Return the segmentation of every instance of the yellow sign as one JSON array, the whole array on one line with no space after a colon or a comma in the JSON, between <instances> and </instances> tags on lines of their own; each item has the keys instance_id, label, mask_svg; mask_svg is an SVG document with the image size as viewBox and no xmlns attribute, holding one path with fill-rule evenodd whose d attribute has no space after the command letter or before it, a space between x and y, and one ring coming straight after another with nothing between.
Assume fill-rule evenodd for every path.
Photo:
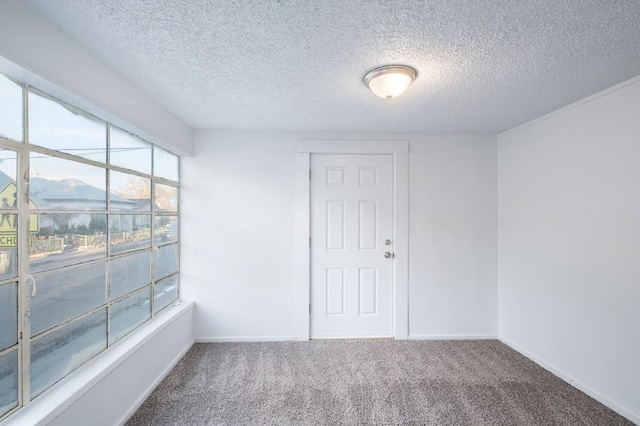
<instances>
[{"instance_id":1,"label":"yellow sign","mask_svg":"<svg viewBox=\"0 0 640 426\"><path fill-rule=\"evenodd\" d=\"M0 233L0 248L5 247L17 247L17 234L18 233L15 232L11 233ZM30 233L29 236L29 246L31 247L32 245L33 237Z\"/></svg>"},{"instance_id":2,"label":"yellow sign","mask_svg":"<svg viewBox=\"0 0 640 426\"><path fill-rule=\"evenodd\" d=\"M5 211L0 216L0 247L17 247L17 188L15 182L9 182L0 192L0 209L7 210L15 209L15 213ZM30 233L37 233L39 230L39 221L38 214L32 213L29 217L29 229ZM37 205L31 200L29 200L30 209L37 209ZM29 241L30 246L32 238L30 234Z\"/></svg>"}]
</instances>

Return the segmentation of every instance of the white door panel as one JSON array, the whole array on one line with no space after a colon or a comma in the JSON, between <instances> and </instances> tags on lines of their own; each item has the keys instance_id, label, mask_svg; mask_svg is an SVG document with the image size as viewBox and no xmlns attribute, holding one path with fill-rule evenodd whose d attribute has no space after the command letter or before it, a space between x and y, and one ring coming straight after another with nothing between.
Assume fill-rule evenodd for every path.
<instances>
[{"instance_id":1,"label":"white door panel","mask_svg":"<svg viewBox=\"0 0 640 426\"><path fill-rule=\"evenodd\" d=\"M385 252L393 253L393 157L389 155L311 155L311 162L311 327L310 334L312 338L351 337L388 337L393 335L393 257L385 258ZM387 238L391 244L384 245Z\"/></svg>"}]
</instances>

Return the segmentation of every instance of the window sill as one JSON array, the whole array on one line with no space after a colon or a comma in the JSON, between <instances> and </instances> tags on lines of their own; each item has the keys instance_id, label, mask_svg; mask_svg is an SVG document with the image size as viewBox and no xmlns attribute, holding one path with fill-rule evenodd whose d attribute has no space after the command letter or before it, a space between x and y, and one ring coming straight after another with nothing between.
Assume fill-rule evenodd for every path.
<instances>
[{"instance_id":1,"label":"window sill","mask_svg":"<svg viewBox=\"0 0 640 426\"><path fill-rule=\"evenodd\" d=\"M54 419L62 413L76 401L160 332L179 318L194 309L194 303L178 302L175 306L167 310L132 333L126 338L107 349L66 377L22 408L0 422L0 426L6 426L16 424L28 424L33 425L46 424Z\"/></svg>"}]
</instances>

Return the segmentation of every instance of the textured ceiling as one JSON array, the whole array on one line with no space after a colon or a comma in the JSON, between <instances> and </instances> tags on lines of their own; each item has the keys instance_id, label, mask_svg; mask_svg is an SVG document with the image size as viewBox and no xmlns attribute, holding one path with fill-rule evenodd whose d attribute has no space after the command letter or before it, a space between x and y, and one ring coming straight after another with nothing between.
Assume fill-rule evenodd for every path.
<instances>
[{"instance_id":1,"label":"textured ceiling","mask_svg":"<svg viewBox=\"0 0 640 426\"><path fill-rule=\"evenodd\" d=\"M460 133L498 133L640 74L640 1L636 0L430 0L335 0L313 1L289 0L55 0L25 0L34 10L194 129L266 129L316 131ZM406 64L418 69L418 77L407 93L389 102L374 96L361 81L366 71L384 64Z\"/></svg>"}]
</instances>

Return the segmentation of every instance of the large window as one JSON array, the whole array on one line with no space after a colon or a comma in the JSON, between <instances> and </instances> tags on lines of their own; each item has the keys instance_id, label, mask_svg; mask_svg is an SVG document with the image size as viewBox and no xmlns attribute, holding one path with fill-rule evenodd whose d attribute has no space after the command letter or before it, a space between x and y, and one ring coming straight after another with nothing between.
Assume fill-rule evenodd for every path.
<instances>
[{"instance_id":1,"label":"large window","mask_svg":"<svg viewBox=\"0 0 640 426\"><path fill-rule=\"evenodd\" d=\"M179 157L101 119L28 86L0 74L0 419L27 404L62 378L178 300L179 294Z\"/></svg>"}]
</instances>

